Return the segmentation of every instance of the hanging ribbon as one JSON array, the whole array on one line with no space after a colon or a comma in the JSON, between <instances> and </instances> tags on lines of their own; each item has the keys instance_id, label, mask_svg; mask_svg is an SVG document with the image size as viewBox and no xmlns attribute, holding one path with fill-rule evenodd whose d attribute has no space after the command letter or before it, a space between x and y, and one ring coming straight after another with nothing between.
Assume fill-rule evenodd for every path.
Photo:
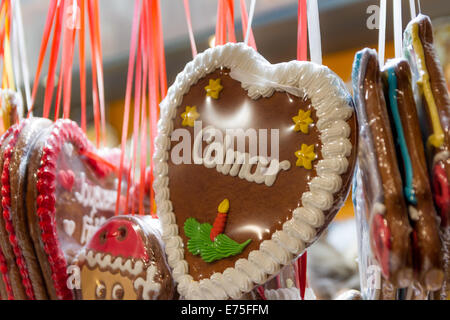
<instances>
[{"instance_id":1,"label":"hanging ribbon","mask_svg":"<svg viewBox=\"0 0 450 320\"><path fill-rule=\"evenodd\" d=\"M197 54L197 50L193 32L190 10L189 5L189 0L183 0L186 18L187 23L188 31L190 42L192 53L194 59Z\"/></svg>"},{"instance_id":2,"label":"hanging ribbon","mask_svg":"<svg viewBox=\"0 0 450 320\"><path fill-rule=\"evenodd\" d=\"M248 17L246 5L245 0L240 0L241 17L242 23L243 38L248 40L246 43L244 39L244 43L250 45L253 49L257 50L257 49L253 33L251 26L249 28L248 25L248 21L249 17ZM249 35L247 38L247 33L249 33Z\"/></svg>"},{"instance_id":3,"label":"hanging ribbon","mask_svg":"<svg viewBox=\"0 0 450 320\"><path fill-rule=\"evenodd\" d=\"M317 3L316 1L308 0L298 0L298 18L297 41L297 60L302 61L307 61L308 35L308 29L309 31L310 56L312 61L321 64L322 60L321 49L319 18ZM300 296L302 300L304 299L306 287L307 269L307 251L305 251L303 255L295 261L294 267L295 275L296 285L299 290Z\"/></svg>"},{"instance_id":4,"label":"hanging ribbon","mask_svg":"<svg viewBox=\"0 0 450 320\"><path fill-rule=\"evenodd\" d=\"M402 5L401 0L393 0L394 2L393 11L394 9L394 35L395 57L397 58L401 58L402 56L402 45L403 47L402 38L402 32L403 34L402 25Z\"/></svg>"},{"instance_id":5,"label":"hanging ribbon","mask_svg":"<svg viewBox=\"0 0 450 320\"><path fill-rule=\"evenodd\" d=\"M256 2L256 0L252 0L250 7L250 10L248 18L248 28L247 26L244 42L246 44L250 43L249 42L250 36L252 33L252 28L251 28L253 20ZM252 40L253 42L254 48L256 48L256 44L254 44L254 39ZM242 11L245 11L245 3L244 6L244 10ZM253 35L252 36L253 38Z\"/></svg>"},{"instance_id":6,"label":"hanging ribbon","mask_svg":"<svg viewBox=\"0 0 450 320\"><path fill-rule=\"evenodd\" d=\"M310 53L310 57L311 61L318 64L322 65L322 58L321 39L320 26L319 15L318 4L317 0L308 0L307 3L308 27L309 43Z\"/></svg>"},{"instance_id":7,"label":"hanging ribbon","mask_svg":"<svg viewBox=\"0 0 450 320\"><path fill-rule=\"evenodd\" d=\"M128 132L129 119L133 77L134 71L134 67L136 56L136 51L138 35L139 18L140 16L139 12L140 10L140 0L135 0L134 12L133 17L129 56L127 78L125 101L124 110L124 118L122 126L121 149L119 168L118 186L116 204L115 214L118 216L121 202L121 195L122 179L124 171L124 165L125 149ZM125 202L125 206L128 206L128 202L129 201ZM129 181L126 181L127 185L129 185Z\"/></svg>"},{"instance_id":8,"label":"hanging ribbon","mask_svg":"<svg viewBox=\"0 0 450 320\"><path fill-rule=\"evenodd\" d=\"M297 60L303 61L307 60L307 25L307 0L298 0L298 19L297 42Z\"/></svg>"},{"instance_id":9,"label":"hanging ribbon","mask_svg":"<svg viewBox=\"0 0 450 320\"><path fill-rule=\"evenodd\" d=\"M52 30L53 34L50 51L49 64L43 104L43 117L48 118L50 114L59 55L60 48L62 44L62 51L59 74L57 80L57 86L54 111L54 119L60 118L62 108L62 115L65 119L70 117L73 63L76 35L79 34L80 83L81 105L81 127L86 132L86 71L85 48L85 27L86 12L89 23L89 29L92 64L92 89L93 109L97 148L102 140L104 145L106 137L106 129L103 74L101 41L99 17L98 0L50 0L49 7L39 54L37 70L35 75L28 116L32 115L44 59Z\"/></svg>"},{"instance_id":10,"label":"hanging ribbon","mask_svg":"<svg viewBox=\"0 0 450 320\"><path fill-rule=\"evenodd\" d=\"M380 0L379 22L378 46L378 56L380 68L384 66L385 54L385 45L386 23L386 0Z\"/></svg>"},{"instance_id":11,"label":"hanging ribbon","mask_svg":"<svg viewBox=\"0 0 450 320\"><path fill-rule=\"evenodd\" d=\"M410 13L411 19L411 20L415 18L416 16L415 0L409 0Z\"/></svg>"},{"instance_id":12,"label":"hanging ribbon","mask_svg":"<svg viewBox=\"0 0 450 320\"><path fill-rule=\"evenodd\" d=\"M154 207L154 195L152 186L152 178L146 176L147 155L150 155L150 173L153 169L153 144L157 134L157 123L159 112L159 103L166 94L167 88L166 74L159 0L136 0L133 21L125 102L124 121L122 131L122 146L119 173L119 185L117 197L116 214L120 212L121 183L125 175L127 187L124 208L125 212L133 214L137 212L141 215L146 213L144 205L145 195L148 186L149 191L150 207ZM128 171L124 173L125 163L125 147L128 134L128 127L132 89L134 83L134 105L133 128L131 141ZM156 218L156 212L150 208L152 216Z\"/></svg>"}]
</instances>

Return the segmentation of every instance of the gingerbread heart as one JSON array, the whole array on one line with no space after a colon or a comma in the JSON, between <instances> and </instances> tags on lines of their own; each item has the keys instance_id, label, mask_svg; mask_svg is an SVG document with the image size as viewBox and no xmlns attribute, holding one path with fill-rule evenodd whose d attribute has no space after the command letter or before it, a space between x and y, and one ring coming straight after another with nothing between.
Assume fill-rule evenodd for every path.
<instances>
[{"instance_id":1,"label":"gingerbread heart","mask_svg":"<svg viewBox=\"0 0 450 320\"><path fill-rule=\"evenodd\" d=\"M174 297L175 287L163 249L159 221L148 216L133 216L119 216L111 218L99 229L73 263L79 268L80 287L76 296L84 300L153 300L170 299Z\"/></svg>"},{"instance_id":2,"label":"gingerbread heart","mask_svg":"<svg viewBox=\"0 0 450 320\"><path fill-rule=\"evenodd\" d=\"M273 65L248 46L232 43L210 49L199 55L179 74L161 104L161 114L155 146L154 189L158 216L161 220L167 255L180 295L188 299L237 298L273 276L285 265L301 254L324 230L337 212L348 193L355 161L356 125L351 98L340 79L326 67L307 62L295 61Z\"/></svg>"},{"instance_id":3,"label":"gingerbread heart","mask_svg":"<svg viewBox=\"0 0 450 320\"><path fill-rule=\"evenodd\" d=\"M117 178L110 169L108 173L103 167L96 164L101 158L76 123L65 119L61 119L49 125L42 128L28 141L20 140L10 157L18 169L9 168L4 165L3 172L9 173L9 178L3 180L3 210L10 210L12 229L17 237L17 247L23 251L23 259L16 255L16 260L25 262L19 265L21 270L31 275L26 283L26 277L22 276L29 299L73 299L73 294L67 283L68 276L67 267L104 221L114 215L117 193ZM8 201L8 191L16 196ZM4 163L9 165L8 156ZM24 122L25 130L29 126Z\"/></svg>"}]
</instances>

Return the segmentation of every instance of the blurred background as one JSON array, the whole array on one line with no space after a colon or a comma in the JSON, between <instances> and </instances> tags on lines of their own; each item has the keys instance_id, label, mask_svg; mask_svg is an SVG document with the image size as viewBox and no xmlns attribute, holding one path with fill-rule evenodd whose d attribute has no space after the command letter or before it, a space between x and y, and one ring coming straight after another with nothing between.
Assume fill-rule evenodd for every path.
<instances>
[{"instance_id":1,"label":"blurred background","mask_svg":"<svg viewBox=\"0 0 450 320\"><path fill-rule=\"evenodd\" d=\"M365 46L377 48L378 30L373 24L374 15L373 6L380 2L375 0L319 0L320 20L323 56L323 63L337 73L345 82L349 83L354 53ZM134 0L99 0L105 79L105 97L107 105L108 141L109 146L117 146L121 133L132 17ZM359 280L357 270L357 245L352 203L348 200L329 230L309 251L309 281L318 298L333 298L342 288L358 288ZM258 50L266 59L273 63L295 59L296 55L297 23L297 0L257 0L255 14L252 26ZM192 59L183 4L182 0L161 0L161 9L169 86L187 62ZM449 83L450 77L450 0L422 0L421 11L433 20L437 48ZM35 72L49 0L23 0L22 5L26 42L31 75ZM193 29L198 51L201 52L213 44L216 19L217 2L212 0L190 0ZM78 73L75 69L72 85L72 119L79 120L80 108L80 101ZM388 1L386 58L393 57L392 1ZM46 65L45 65L37 100L35 115L39 116L43 113L39 103L43 101ZM240 20L239 1L235 0L235 19L237 40L242 41L242 30ZM408 1L403 1L403 26L405 27L410 18ZM92 107L88 105L88 120L92 121ZM87 89L91 87L89 71L87 77ZM78 65L78 56L74 57L74 64ZM90 59L88 49L86 58ZM248 8L251 1L247 1Z\"/></svg>"}]
</instances>

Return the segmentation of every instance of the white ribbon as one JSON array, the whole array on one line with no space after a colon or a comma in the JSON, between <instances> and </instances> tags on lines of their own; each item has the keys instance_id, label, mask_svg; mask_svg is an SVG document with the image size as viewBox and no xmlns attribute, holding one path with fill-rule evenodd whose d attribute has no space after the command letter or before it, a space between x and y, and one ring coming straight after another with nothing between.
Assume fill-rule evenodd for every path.
<instances>
[{"instance_id":1,"label":"white ribbon","mask_svg":"<svg viewBox=\"0 0 450 320\"><path fill-rule=\"evenodd\" d=\"M251 28L252 23L253 19L254 13L255 8L256 0L252 0L251 3L248 18L248 22L245 39L244 42L247 46L249 40Z\"/></svg>"},{"instance_id":2,"label":"white ribbon","mask_svg":"<svg viewBox=\"0 0 450 320\"><path fill-rule=\"evenodd\" d=\"M378 45L378 55L379 63L380 67L383 67L384 63L385 53L385 45L386 23L386 0L380 0L379 22L379 26Z\"/></svg>"},{"instance_id":3,"label":"white ribbon","mask_svg":"<svg viewBox=\"0 0 450 320\"><path fill-rule=\"evenodd\" d=\"M308 28L308 35L309 41L310 55L311 61L320 65L322 64L322 54L321 43L320 24L319 15L318 4L317 0L308 0L307 3Z\"/></svg>"},{"instance_id":4,"label":"white ribbon","mask_svg":"<svg viewBox=\"0 0 450 320\"><path fill-rule=\"evenodd\" d=\"M397 58L401 58L402 56L402 31L403 33L402 26L402 7L401 0L394 0L394 12L393 10L394 16L394 37L395 53L395 57Z\"/></svg>"}]
</instances>

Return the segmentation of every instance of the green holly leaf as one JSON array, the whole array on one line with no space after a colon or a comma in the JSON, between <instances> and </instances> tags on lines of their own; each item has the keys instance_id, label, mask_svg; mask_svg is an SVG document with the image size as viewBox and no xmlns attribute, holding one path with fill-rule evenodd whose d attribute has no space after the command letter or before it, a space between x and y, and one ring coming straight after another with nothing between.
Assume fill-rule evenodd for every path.
<instances>
[{"instance_id":1,"label":"green holly leaf","mask_svg":"<svg viewBox=\"0 0 450 320\"><path fill-rule=\"evenodd\" d=\"M195 255L200 255L203 260L208 263L241 253L244 249L251 241L251 238L241 244L233 240L224 234L218 234L214 241L211 241L210 234L212 227L209 223L200 224L195 218L189 218L185 221L184 228L186 236L190 238L188 241L187 247L190 252Z\"/></svg>"}]
</instances>

